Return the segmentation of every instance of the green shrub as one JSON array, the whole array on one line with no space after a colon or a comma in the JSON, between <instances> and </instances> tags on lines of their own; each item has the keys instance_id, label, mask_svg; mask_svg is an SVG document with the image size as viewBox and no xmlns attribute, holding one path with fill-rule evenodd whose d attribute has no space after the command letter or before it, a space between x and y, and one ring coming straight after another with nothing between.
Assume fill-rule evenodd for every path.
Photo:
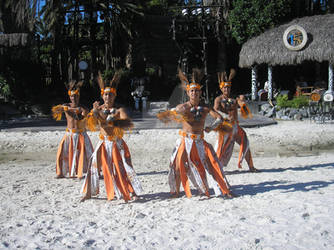
<instances>
[{"instance_id":1,"label":"green shrub","mask_svg":"<svg viewBox=\"0 0 334 250\"><path fill-rule=\"evenodd\" d=\"M294 108L300 108L304 106L308 106L309 105L309 101L308 97L304 96L300 96L298 97L294 97L291 101L291 106Z\"/></svg>"},{"instance_id":2,"label":"green shrub","mask_svg":"<svg viewBox=\"0 0 334 250\"><path fill-rule=\"evenodd\" d=\"M309 102L309 99L305 96L303 96L295 97L291 100L288 99L288 95L279 95L276 99L277 102L277 106L280 108L292 107L293 108L300 108L304 106L308 106Z\"/></svg>"},{"instance_id":3,"label":"green shrub","mask_svg":"<svg viewBox=\"0 0 334 250\"><path fill-rule=\"evenodd\" d=\"M0 75L0 95L1 95L7 99L7 98L11 96L10 86L9 85L4 77Z\"/></svg>"},{"instance_id":4,"label":"green shrub","mask_svg":"<svg viewBox=\"0 0 334 250\"><path fill-rule=\"evenodd\" d=\"M281 108L288 107L289 105L288 95L286 94L284 95L278 95L276 99L277 103L277 106Z\"/></svg>"},{"instance_id":5,"label":"green shrub","mask_svg":"<svg viewBox=\"0 0 334 250\"><path fill-rule=\"evenodd\" d=\"M145 73L150 76L151 76L155 75L156 71L154 67L149 67L145 69Z\"/></svg>"}]
</instances>

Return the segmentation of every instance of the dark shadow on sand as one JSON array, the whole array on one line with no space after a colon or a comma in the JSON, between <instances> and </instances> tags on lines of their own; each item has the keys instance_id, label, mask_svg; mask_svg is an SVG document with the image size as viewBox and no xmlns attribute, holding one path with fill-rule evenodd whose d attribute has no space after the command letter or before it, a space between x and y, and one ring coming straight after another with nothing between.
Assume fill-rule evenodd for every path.
<instances>
[{"instance_id":1,"label":"dark shadow on sand","mask_svg":"<svg viewBox=\"0 0 334 250\"><path fill-rule=\"evenodd\" d=\"M239 170L232 170L230 171L224 170L224 174L226 175L230 175L243 174L249 173L253 174L257 174L263 172L260 168L259 170L258 168L259 172L251 172L247 169L243 169Z\"/></svg>"},{"instance_id":2,"label":"dark shadow on sand","mask_svg":"<svg viewBox=\"0 0 334 250\"><path fill-rule=\"evenodd\" d=\"M276 173L283 172L291 170L292 171L307 171L314 170L320 168L324 168L329 167L334 168L334 162L332 163L328 163L312 165L296 167L281 168L265 169L259 169L260 172L258 173ZM250 173L249 171L245 169L246 170L240 170L226 171L225 169L224 173L227 175L239 174ZM255 173L253 174L258 174L256 173Z\"/></svg>"},{"instance_id":3,"label":"dark shadow on sand","mask_svg":"<svg viewBox=\"0 0 334 250\"><path fill-rule=\"evenodd\" d=\"M172 197L171 193L169 192L162 192L158 193L146 194L140 195L138 200L133 201L133 202L144 203L152 201L161 201L171 199L169 200L176 199L185 198L190 199L193 197L197 197L200 196L199 191L195 189L191 189L191 192L192 196L191 198L187 198L184 191L180 192L179 196L176 198ZM201 196L199 200L199 201L203 201L208 200L214 198L221 198L222 200L226 199L230 199L226 197L221 196L223 195L217 196L214 195L214 192L211 188L209 192L210 196L210 197L205 196Z\"/></svg>"},{"instance_id":4,"label":"dark shadow on sand","mask_svg":"<svg viewBox=\"0 0 334 250\"><path fill-rule=\"evenodd\" d=\"M142 176L149 175L158 175L162 174L163 175L167 175L168 173L168 171L152 171L150 172L137 172L138 177L139 176L144 175Z\"/></svg>"},{"instance_id":5,"label":"dark shadow on sand","mask_svg":"<svg viewBox=\"0 0 334 250\"><path fill-rule=\"evenodd\" d=\"M14 128L18 128L39 127L43 128L44 127L55 127L59 128L60 127L65 127L66 129L66 120L57 121L52 119L39 119L33 120L35 119L28 120L27 118L27 120L11 122L3 123L0 125L0 129L6 129L10 128L10 129Z\"/></svg>"},{"instance_id":6,"label":"dark shadow on sand","mask_svg":"<svg viewBox=\"0 0 334 250\"><path fill-rule=\"evenodd\" d=\"M282 172L290 170L295 171L305 171L314 170L320 168L324 168L329 167L334 168L334 162L330 163L328 163L320 164L311 165L296 167L282 168L270 169L265 169L260 171L268 173Z\"/></svg>"},{"instance_id":7,"label":"dark shadow on sand","mask_svg":"<svg viewBox=\"0 0 334 250\"><path fill-rule=\"evenodd\" d=\"M264 182L256 184L234 185L233 187L233 191L239 195L255 195L259 193L263 193L277 190L281 190L283 192L281 193L298 192L298 191L305 192L321 189L334 184L334 180L332 181L315 181L300 183L290 183L282 181L272 181Z\"/></svg>"},{"instance_id":8,"label":"dark shadow on sand","mask_svg":"<svg viewBox=\"0 0 334 250\"><path fill-rule=\"evenodd\" d=\"M334 180L332 181L314 181L302 183L292 183L281 181L273 181L263 182L255 184L233 185L232 188L233 193L238 196L249 195L255 195L259 193L263 193L272 191L276 190L280 190L284 193L295 192L297 191L306 192L323 188L328 186L334 184ZM319 164L300 167L281 168L271 169L258 169L261 171L258 173L253 173L246 170L223 171L227 175L250 173L252 174L271 173L277 173L287 171L289 170L294 171L307 171L314 170L318 168L324 168L329 167L334 168L334 163L326 163L324 164ZM185 192L183 190L177 198L173 198L169 192L164 192L145 194L139 196L139 199L129 202L132 203L144 203L152 201L160 201L170 199L175 199L186 198ZM137 173L138 176L143 175L167 175L169 171L152 171L150 172L145 172ZM212 189L210 189L210 197L203 196L199 201L204 201L212 198L216 198ZM200 196L198 190L192 188L191 192L193 197ZM108 200L104 197L93 197L90 199L103 200ZM222 196L218 196L218 198L229 199Z\"/></svg>"},{"instance_id":9,"label":"dark shadow on sand","mask_svg":"<svg viewBox=\"0 0 334 250\"><path fill-rule=\"evenodd\" d=\"M153 193L140 195L138 199L132 202L139 203L145 203L151 201L160 201L168 199L171 199L171 194L168 192L162 192L158 193Z\"/></svg>"}]
</instances>

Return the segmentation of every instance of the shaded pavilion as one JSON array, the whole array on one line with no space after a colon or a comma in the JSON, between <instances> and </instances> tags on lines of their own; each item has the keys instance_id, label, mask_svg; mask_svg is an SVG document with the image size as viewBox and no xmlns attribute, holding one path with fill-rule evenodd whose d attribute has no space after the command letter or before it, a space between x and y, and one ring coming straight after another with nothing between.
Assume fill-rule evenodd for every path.
<instances>
[{"instance_id":1,"label":"shaded pavilion","mask_svg":"<svg viewBox=\"0 0 334 250\"><path fill-rule=\"evenodd\" d=\"M0 34L0 48L19 47L23 47L27 45L29 40L28 37L29 36L28 33L12 33L8 34Z\"/></svg>"},{"instance_id":2,"label":"shaded pavilion","mask_svg":"<svg viewBox=\"0 0 334 250\"><path fill-rule=\"evenodd\" d=\"M269 86L268 95L268 99L272 99L272 74L273 66L278 65L295 65L300 64L305 61L328 62L328 90L325 92L333 94L333 76L334 54L334 14L311 16L295 19L290 22L266 31L260 35L249 40L242 46L239 56L239 68L252 68L252 100L256 100L257 96L257 65L264 64L268 65L268 82ZM292 26L302 27L307 34L307 41L303 48L298 50L289 49L284 42L286 31Z\"/></svg>"},{"instance_id":3,"label":"shaded pavilion","mask_svg":"<svg viewBox=\"0 0 334 250\"><path fill-rule=\"evenodd\" d=\"M12 48L19 48L27 46L29 44L30 38L28 33L12 33L8 34L0 34L0 68L3 68L5 61L4 63L4 59L5 49Z\"/></svg>"}]
</instances>

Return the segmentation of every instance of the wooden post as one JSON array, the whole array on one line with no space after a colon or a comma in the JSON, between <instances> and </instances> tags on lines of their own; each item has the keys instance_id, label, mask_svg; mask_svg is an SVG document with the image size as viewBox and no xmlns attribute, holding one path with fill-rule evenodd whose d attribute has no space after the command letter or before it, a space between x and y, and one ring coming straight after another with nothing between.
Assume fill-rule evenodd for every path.
<instances>
[{"instance_id":1,"label":"wooden post","mask_svg":"<svg viewBox=\"0 0 334 250\"><path fill-rule=\"evenodd\" d=\"M272 84L272 66L268 65L268 100L272 100L272 91L273 93Z\"/></svg>"},{"instance_id":2,"label":"wooden post","mask_svg":"<svg viewBox=\"0 0 334 250\"><path fill-rule=\"evenodd\" d=\"M323 99L325 102L325 104L332 103L334 98L333 87L333 63L332 65L329 61L328 72L328 89L323 95Z\"/></svg>"},{"instance_id":3,"label":"wooden post","mask_svg":"<svg viewBox=\"0 0 334 250\"><path fill-rule=\"evenodd\" d=\"M251 98L254 102L257 98L257 65L253 65L255 66L252 66L252 71L251 75L252 79L252 86L251 88L252 94Z\"/></svg>"},{"instance_id":4,"label":"wooden post","mask_svg":"<svg viewBox=\"0 0 334 250\"><path fill-rule=\"evenodd\" d=\"M330 62L329 64L328 71L328 92L333 92L333 66Z\"/></svg>"}]
</instances>

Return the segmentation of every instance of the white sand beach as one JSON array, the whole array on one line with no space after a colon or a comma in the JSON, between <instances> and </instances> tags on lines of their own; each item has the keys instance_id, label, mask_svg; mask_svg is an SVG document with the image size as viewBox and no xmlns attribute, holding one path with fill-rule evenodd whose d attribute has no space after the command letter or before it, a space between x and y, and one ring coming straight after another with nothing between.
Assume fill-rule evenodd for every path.
<instances>
[{"instance_id":1,"label":"white sand beach","mask_svg":"<svg viewBox=\"0 0 334 250\"><path fill-rule=\"evenodd\" d=\"M144 193L139 200L126 203L122 200L107 201L102 181L101 194L96 198L80 203L80 190L82 181L75 179L55 179L55 163L57 147L63 135L63 131L22 132L0 131L0 249L63 249L67 248L84 249L334 249L334 124L318 124L307 121L278 121L277 125L245 129L249 138L255 166L262 171L258 173L250 173L245 161L241 170L237 169L238 146L236 146L231 162L225 171L232 190L238 197L231 199L213 196L209 198L201 197L193 191L193 198L186 198L183 192L180 198L173 199L169 197L167 174L170 156L178 135L177 129L135 130L124 138L130 149L134 166L144 189ZM205 134L205 139L213 145L216 137L215 133ZM97 141L98 133L89 133L94 146Z\"/></svg>"}]
</instances>

